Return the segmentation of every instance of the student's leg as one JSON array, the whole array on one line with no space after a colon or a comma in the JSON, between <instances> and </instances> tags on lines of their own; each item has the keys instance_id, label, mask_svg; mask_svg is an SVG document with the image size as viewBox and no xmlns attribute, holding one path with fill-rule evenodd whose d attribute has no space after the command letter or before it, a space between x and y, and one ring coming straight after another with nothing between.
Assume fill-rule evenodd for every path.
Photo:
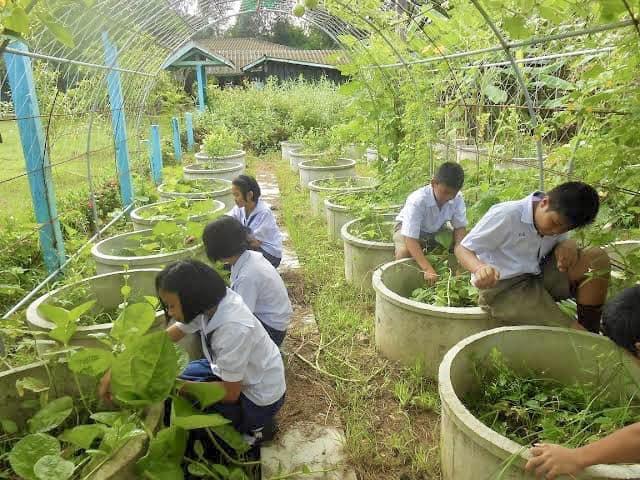
<instances>
[{"instance_id":1,"label":"student's leg","mask_svg":"<svg viewBox=\"0 0 640 480\"><path fill-rule=\"evenodd\" d=\"M243 421L239 431L245 434L245 439L252 445L258 444L263 441L267 441L272 439L275 432L275 416L284 403L285 395L273 404L265 406L261 406L257 405L243 395L241 395L241 401L243 416Z\"/></svg>"},{"instance_id":2,"label":"student's leg","mask_svg":"<svg viewBox=\"0 0 640 480\"><path fill-rule=\"evenodd\" d=\"M610 274L610 259L603 249L595 247L580 251L579 259L575 266L568 271L570 282L575 286L575 294L578 307L578 321L583 327L592 332L599 333L602 313L602 308L607 296Z\"/></svg>"},{"instance_id":3,"label":"student's leg","mask_svg":"<svg viewBox=\"0 0 640 480\"><path fill-rule=\"evenodd\" d=\"M198 360L190 361L184 371L180 374L178 378L189 381L198 382L205 382L218 380L218 377L213 374L210 364L206 358L203 358Z\"/></svg>"}]
</instances>

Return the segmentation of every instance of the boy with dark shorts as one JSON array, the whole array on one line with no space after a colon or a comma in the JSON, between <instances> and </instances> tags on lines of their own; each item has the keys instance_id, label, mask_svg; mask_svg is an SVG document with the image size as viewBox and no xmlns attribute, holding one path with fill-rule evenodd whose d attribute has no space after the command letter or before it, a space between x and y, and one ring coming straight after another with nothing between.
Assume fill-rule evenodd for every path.
<instances>
[{"instance_id":1,"label":"boy with dark shorts","mask_svg":"<svg viewBox=\"0 0 640 480\"><path fill-rule=\"evenodd\" d=\"M493 206L456 248L455 252L460 264L472 273L472 282L479 290L479 304L494 318L507 324L566 326L581 327L593 332L599 332L602 309L607 293L610 267L608 255L600 248L579 249L575 241L568 238L567 232L591 223L596 217L599 207L599 197L592 187L581 182L567 182L546 193L536 192L520 200L501 203ZM557 306L555 302L573 297L577 300L578 321L577 325Z\"/></svg>"}]
</instances>

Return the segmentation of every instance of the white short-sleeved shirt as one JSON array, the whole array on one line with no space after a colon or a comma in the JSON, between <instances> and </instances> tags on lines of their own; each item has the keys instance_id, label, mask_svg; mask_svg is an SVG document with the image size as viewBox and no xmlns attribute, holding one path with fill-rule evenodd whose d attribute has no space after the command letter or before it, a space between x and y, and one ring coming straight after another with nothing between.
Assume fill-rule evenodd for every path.
<instances>
[{"instance_id":1,"label":"white short-sleeved shirt","mask_svg":"<svg viewBox=\"0 0 640 480\"><path fill-rule=\"evenodd\" d=\"M252 235L261 242L261 247L268 253L278 258L282 258L282 235L277 225L275 217L269 205L259 198L255 208L247 218L244 207L240 208L236 206L226 214L235 218L241 222L242 224L250 229Z\"/></svg>"},{"instance_id":2,"label":"white short-sleeved shirt","mask_svg":"<svg viewBox=\"0 0 640 480\"><path fill-rule=\"evenodd\" d=\"M265 259L261 253L253 251L245 251L231 268L231 289L240 295L245 303L257 318L267 325L279 331L285 331L288 327L290 318L292 314L292 308L284 282L274 267Z\"/></svg>"},{"instance_id":3,"label":"white short-sleeved shirt","mask_svg":"<svg viewBox=\"0 0 640 480\"><path fill-rule=\"evenodd\" d=\"M544 197L544 193L536 192L520 200L501 203L493 206L466 236L461 243L462 246L474 252L481 261L496 268L500 274L500 279L508 279L524 274L532 274L536 275L541 273L540 261L549 254L558 243L568 238L567 234L547 236L541 236L535 227L533 205Z\"/></svg>"},{"instance_id":4,"label":"white short-sleeved shirt","mask_svg":"<svg viewBox=\"0 0 640 480\"><path fill-rule=\"evenodd\" d=\"M432 186L428 185L415 191L409 195L402 209L396 218L396 222L402 222L400 232L403 236L415 239L420 239L426 235L438 232L446 222L450 221L454 229L467 227L466 208L464 200L460 192L451 200L445 203L441 208L437 205Z\"/></svg>"},{"instance_id":5,"label":"white short-sleeved shirt","mask_svg":"<svg viewBox=\"0 0 640 480\"><path fill-rule=\"evenodd\" d=\"M203 350L214 374L228 382L241 382L243 394L254 403L260 406L271 405L280 399L286 390L284 368L280 352L262 325L251 312L238 294L227 288L226 294L211 318L207 318L202 314L187 324L176 322L177 327L186 334L200 332Z\"/></svg>"}]
</instances>

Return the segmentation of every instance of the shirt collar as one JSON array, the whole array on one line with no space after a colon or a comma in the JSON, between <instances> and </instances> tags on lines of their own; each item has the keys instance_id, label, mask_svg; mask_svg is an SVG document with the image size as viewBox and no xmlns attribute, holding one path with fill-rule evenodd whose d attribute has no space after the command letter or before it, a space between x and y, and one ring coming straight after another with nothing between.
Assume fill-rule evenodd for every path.
<instances>
[{"instance_id":1,"label":"shirt collar","mask_svg":"<svg viewBox=\"0 0 640 480\"><path fill-rule=\"evenodd\" d=\"M446 202L440 208L438 205L435 197L435 193L431 185L428 185L423 188L425 188L426 206L429 207L436 207L441 209L448 205L453 203L459 194L459 193L452 199Z\"/></svg>"},{"instance_id":2,"label":"shirt collar","mask_svg":"<svg viewBox=\"0 0 640 480\"><path fill-rule=\"evenodd\" d=\"M249 250L246 250L246 251L242 253L238 259L232 266L232 273L238 273L246 264L249 260L251 254Z\"/></svg>"},{"instance_id":3,"label":"shirt collar","mask_svg":"<svg viewBox=\"0 0 640 480\"><path fill-rule=\"evenodd\" d=\"M213 315L208 320L204 314L200 314L194 321L197 320L201 321L204 320L205 324L202 333L206 335L212 332L218 328L223 324L225 319L225 315L226 303L232 300L232 297L235 293L227 287L225 296L218 305Z\"/></svg>"},{"instance_id":4,"label":"shirt collar","mask_svg":"<svg viewBox=\"0 0 640 480\"><path fill-rule=\"evenodd\" d=\"M521 218L521 222L529 224L535 227L534 218L534 212L533 207L534 199L540 201L544 196L544 192L536 191L524 198L523 201L524 203Z\"/></svg>"}]
</instances>

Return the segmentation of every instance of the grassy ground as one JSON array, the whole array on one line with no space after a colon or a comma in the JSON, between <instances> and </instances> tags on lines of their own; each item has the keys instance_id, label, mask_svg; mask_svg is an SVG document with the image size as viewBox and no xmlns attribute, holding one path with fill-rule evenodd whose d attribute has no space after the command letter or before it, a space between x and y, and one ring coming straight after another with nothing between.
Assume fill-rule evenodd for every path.
<instances>
[{"instance_id":1,"label":"grassy ground","mask_svg":"<svg viewBox=\"0 0 640 480\"><path fill-rule=\"evenodd\" d=\"M297 177L276 154L264 160L274 163L281 192L282 214L295 249L303 266L304 290L307 302L312 305L321 333L321 341L316 353L317 364L327 377L334 381L336 396L332 401L338 405L346 433L348 455L360 479L395 479L410 480L439 478L438 445L438 399L436 385L424 379L419 365L409 369L402 368L377 356L374 346L374 298L360 293L344 281L344 265L342 248L327 242L325 222L310 215L308 194L299 188Z\"/></svg>"}]
</instances>

